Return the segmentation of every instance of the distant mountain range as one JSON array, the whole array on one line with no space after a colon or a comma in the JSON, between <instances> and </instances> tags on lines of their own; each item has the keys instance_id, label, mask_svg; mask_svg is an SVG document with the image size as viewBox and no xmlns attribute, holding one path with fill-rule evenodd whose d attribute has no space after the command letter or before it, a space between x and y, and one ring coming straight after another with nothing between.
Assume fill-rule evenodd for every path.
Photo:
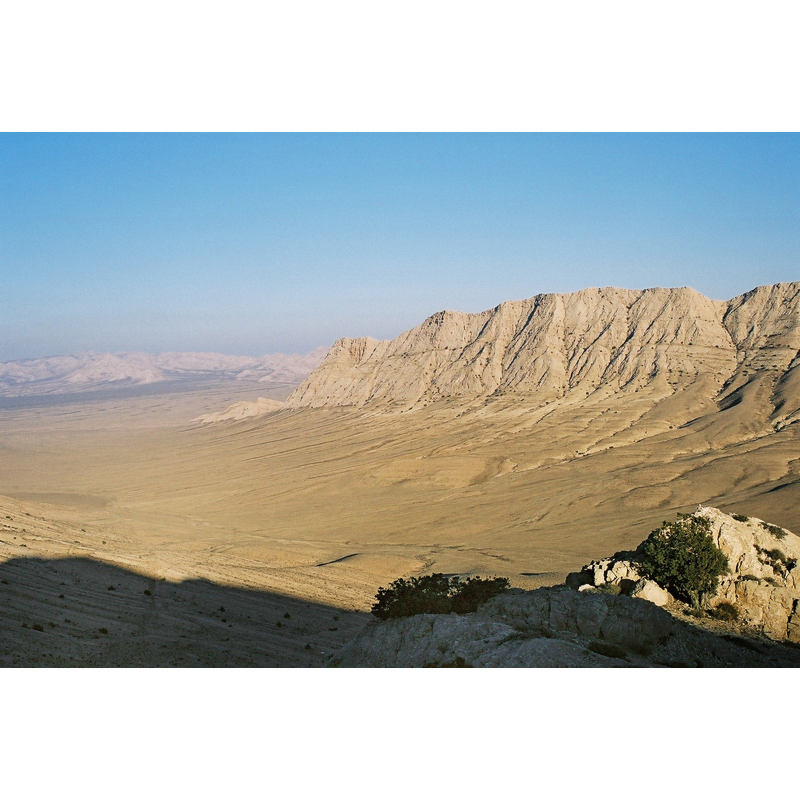
<instances>
[{"instance_id":1,"label":"distant mountain range","mask_svg":"<svg viewBox=\"0 0 800 800\"><path fill-rule=\"evenodd\" d=\"M211 379L253 381L265 388L298 384L322 362L328 351L326 346L303 355L277 353L256 358L224 355L215 353L165 353L156 355L144 353L85 353L0 363L0 396L8 397L53 394L68 394L112 388L121 388L173 380L206 380Z\"/></svg>"}]
</instances>

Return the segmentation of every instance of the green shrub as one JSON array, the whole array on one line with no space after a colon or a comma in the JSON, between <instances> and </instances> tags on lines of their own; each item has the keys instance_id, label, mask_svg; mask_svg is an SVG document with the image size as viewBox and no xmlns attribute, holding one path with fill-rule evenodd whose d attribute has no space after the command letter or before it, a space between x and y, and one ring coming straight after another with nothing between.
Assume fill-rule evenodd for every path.
<instances>
[{"instance_id":1,"label":"green shrub","mask_svg":"<svg viewBox=\"0 0 800 800\"><path fill-rule=\"evenodd\" d=\"M749 521L749 517L745 515L737 514L732 514L733 519L740 522L747 522Z\"/></svg>"},{"instance_id":2,"label":"green shrub","mask_svg":"<svg viewBox=\"0 0 800 800\"><path fill-rule=\"evenodd\" d=\"M508 578L489 578L471 577L462 583L458 578L452 579L451 588L455 590L452 595L452 612L459 614L471 613L477 610L480 605L508 588L509 584Z\"/></svg>"},{"instance_id":3,"label":"green shrub","mask_svg":"<svg viewBox=\"0 0 800 800\"><path fill-rule=\"evenodd\" d=\"M485 601L507 589L510 583L507 578L486 578L472 577L464 581L457 577L445 577L441 572L430 575L407 579L398 579L387 588L380 588L376 596L376 601L372 608L372 614L381 619L404 617L420 614L445 614L453 612L461 614L474 612Z\"/></svg>"},{"instance_id":4,"label":"green shrub","mask_svg":"<svg viewBox=\"0 0 800 800\"><path fill-rule=\"evenodd\" d=\"M714 543L710 534L710 521L703 517L692 516L680 519L672 523L665 522L640 544L636 552L636 559L644 576L651 579L678 597L698 606L702 595L715 593L719 577L727 571L728 565L727 559Z\"/></svg>"},{"instance_id":5,"label":"green shrub","mask_svg":"<svg viewBox=\"0 0 800 800\"><path fill-rule=\"evenodd\" d=\"M766 550L757 546L757 550L763 563L769 564L774 569L775 569L785 577L788 573L796 567L797 563L796 559L787 557L782 551L777 548Z\"/></svg>"},{"instance_id":6,"label":"green shrub","mask_svg":"<svg viewBox=\"0 0 800 800\"><path fill-rule=\"evenodd\" d=\"M787 535L785 530L778 526L765 522L761 522L762 527L768 532L775 537L780 540L784 539Z\"/></svg>"}]
</instances>

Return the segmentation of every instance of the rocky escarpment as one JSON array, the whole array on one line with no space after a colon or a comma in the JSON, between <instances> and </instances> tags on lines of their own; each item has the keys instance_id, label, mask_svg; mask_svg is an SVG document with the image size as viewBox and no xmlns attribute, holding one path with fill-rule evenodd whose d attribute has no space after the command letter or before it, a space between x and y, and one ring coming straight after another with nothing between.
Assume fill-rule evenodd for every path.
<instances>
[{"instance_id":1,"label":"rocky escarpment","mask_svg":"<svg viewBox=\"0 0 800 800\"><path fill-rule=\"evenodd\" d=\"M702 606L711 611L725 603L733 606L741 622L776 639L800 643L800 537L780 527L755 518L729 515L715 508L699 506L694 515L710 521L709 535L728 560L728 572L720 578L719 587L714 595L704 598ZM613 586L666 607L675 600L662 588L640 578L634 554L621 554L593 562L568 577L568 583L580 591Z\"/></svg>"},{"instance_id":2,"label":"rocky escarpment","mask_svg":"<svg viewBox=\"0 0 800 800\"><path fill-rule=\"evenodd\" d=\"M532 591L512 590L485 603L475 614L425 615L373 623L326 664L332 667L418 667L435 666L502 667L688 667L800 666L800 650L786 645L708 631L678 619L651 603L631 597L576 592L566 587L552 587Z\"/></svg>"},{"instance_id":3,"label":"rocky escarpment","mask_svg":"<svg viewBox=\"0 0 800 800\"><path fill-rule=\"evenodd\" d=\"M489 311L475 314L442 311L390 342L371 339L339 339L325 360L289 398L289 407L359 406L411 408L440 398L531 394L542 401L591 392L601 385L629 392L644 386L655 386L663 392L696 380L707 382L707 394L731 405L766 386L775 411L779 410L784 424L800 418L800 282L759 287L728 302L714 301L689 288L633 290L597 287L570 294L542 294L526 300L506 302Z\"/></svg>"}]
</instances>

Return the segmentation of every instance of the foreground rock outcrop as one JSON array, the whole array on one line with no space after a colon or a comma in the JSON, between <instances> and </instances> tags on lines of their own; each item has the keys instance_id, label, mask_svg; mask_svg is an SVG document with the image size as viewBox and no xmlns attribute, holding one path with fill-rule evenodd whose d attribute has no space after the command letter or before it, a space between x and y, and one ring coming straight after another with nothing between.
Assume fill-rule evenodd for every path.
<instances>
[{"instance_id":1,"label":"foreground rock outcrop","mask_svg":"<svg viewBox=\"0 0 800 800\"><path fill-rule=\"evenodd\" d=\"M343 649L328 665L348 667L410 667L433 666L515 667L658 666L800 666L800 538L784 529L755 518L729 515L715 508L699 506L693 516L709 521L702 526L728 560L728 572L721 578L715 595L703 597L703 608L692 608L671 596L664 588L642 576L635 552L624 553L589 563L581 571L568 576L566 585L527 591L513 589L490 600L472 614L428 614L374 623Z\"/></svg>"},{"instance_id":2,"label":"foreground rock outcrop","mask_svg":"<svg viewBox=\"0 0 800 800\"><path fill-rule=\"evenodd\" d=\"M694 515L710 520L710 537L728 560L728 572L720 578L718 592L703 600L704 607L711 611L725 603L733 606L741 622L776 639L800 643L800 538L789 531L756 518L729 515L715 508L699 506ZM616 586L623 592L649 600L663 606L674 600L662 588L642 579L637 569L634 553L619 553L614 556L591 562L579 572L568 576L568 584L580 590Z\"/></svg>"},{"instance_id":3,"label":"foreground rock outcrop","mask_svg":"<svg viewBox=\"0 0 800 800\"><path fill-rule=\"evenodd\" d=\"M633 597L577 592L565 587L553 587L528 591L513 589L485 603L476 613L464 615L423 615L371 624L326 664L333 667L421 667L434 666L505 667L767 667L800 666L800 649L787 645L730 634L721 635L684 622L651 603Z\"/></svg>"},{"instance_id":4,"label":"foreground rock outcrop","mask_svg":"<svg viewBox=\"0 0 800 800\"><path fill-rule=\"evenodd\" d=\"M737 404L745 395L759 392L764 379L770 382L773 407L781 406L780 422L788 424L800 414L800 282L759 287L727 302L711 300L690 288L633 290L597 287L565 295L543 294L525 300L508 302L478 314L443 311L389 342L369 338L341 339L335 343L325 360L289 398L289 407L358 406L410 408L441 398L483 396L507 393L535 394L542 402L609 385L628 391L653 384L666 391L698 379L707 382L706 394L713 398L722 390L724 403Z\"/></svg>"}]
</instances>

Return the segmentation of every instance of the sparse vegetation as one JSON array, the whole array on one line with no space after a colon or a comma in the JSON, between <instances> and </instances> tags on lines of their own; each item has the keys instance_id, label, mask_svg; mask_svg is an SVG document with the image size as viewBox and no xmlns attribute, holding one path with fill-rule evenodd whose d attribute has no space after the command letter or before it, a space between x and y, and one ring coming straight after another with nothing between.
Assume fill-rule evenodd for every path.
<instances>
[{"instance_id":1,"label":"sparse vegetation","mask_svg":"<svg viewBox=\"0 0 800 800\"><path fill-rule=\"evenodd\" d=\"M749 521L749 517L745 515L739 514L734 514L730 515L737 521L742 522L747 522Z\"/></svg>"},{"instance_id":2,"label":"sparse vegetation","mask_svg":"<svg viewBox=\"0 0 800 800\"><path fill-rule=\"evenodd\" d=\"M727 602L722 602L709 611L709 615L719 620L728 621L736 621L738 618L738 610L734 604Z\"/></svg>"},{"instance_id":3,"label":"sparse vegetation","mask_svg":"<svg viewBox=\"0 0 800 800\"><path fill-rule=\"evenodd\" d=\"M44 632L44 629L42 625L38 623L36 623L31 626L31 629L40 632Z\"/></svg>"},{"instance_id":4,"label":"sparse vegetation","mask_svg":"<svg viewBox=\"0 0 800 800\"><path fill-rule=\"evenodd\" d=\"M762 527L769 533L776 538L780 540L784 539L787 535L785 530L778 526L765 522L761 522Z\"/></svg>"},{"instance_id":5,"label":"sparse vegetation","mask_svg":"<svg viewBox=\"0 0 800 800\"><path fill-rule=\"evenodd\" d=\"M636 552L641 572L674 595L691 603L693 607L699 606L701 596L711 594L717 589L719 577L727 571L728 565L727 558L714 543L710 534L710 521L703 517L692 516L680 518L674 523L665 522L640 545Z\"/></svg>"},{"instance_id":6,"label":"sparse vegetation","mask_svg":"<svg viewBox=\"0 0 800 800\"><path fill-rule=\"evenodd\" d=\"M781 550L776 548L768 549L757 547L758 552L762 562L770 566L784 577L793 569L797 566L797 560L786 556Z\"/></svg>"},{"instance_id":7,"label":"sparse vegetation","mask_svg":"<svg viewBox=\"0 0 800 800\"><path fill-rule=\"evenodd\" d=\"M461 614L474 612L484 602L507 589L510 583L507 578L488 578L472 577L464 581L457 577L445 577L441 572L430 575L394 581L389 587L379 589L372 610L373 615L381 619L411 616L418 614L439 614L456 613Z\"/></svg>"}]
</instances>

